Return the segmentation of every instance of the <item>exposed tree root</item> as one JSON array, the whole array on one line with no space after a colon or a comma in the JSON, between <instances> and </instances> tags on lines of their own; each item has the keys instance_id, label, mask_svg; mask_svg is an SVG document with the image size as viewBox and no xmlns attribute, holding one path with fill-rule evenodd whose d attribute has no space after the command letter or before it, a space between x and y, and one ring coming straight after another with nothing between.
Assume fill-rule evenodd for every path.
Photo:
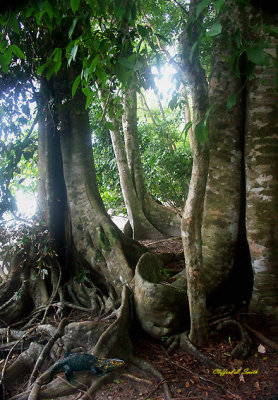
<instances>
[{"instance_id":1,"label":"exposed tree root","mask_svg":"<svg viewBox=\"0 0 278 400\"><path fill-rule=\"evenodd\" d=\"M48 355L49 354L52 347L55 342L59 337L63 336L65 326L70 322L65 318L60 322L60 323L58 327L58 332L54 335L51 338L45 346L39 357L36 362L35 366L29 380L28 388L32 384L33 380L37 377L39 371L45 359Z\"/></svg>"},{"instance_id":2,"label":"exposed tree root","mask_svg":"<svg viewBox=\"0 0 278 400\"><path fill-rule=\"evenodd\" d=\"M14 363L6 370L5 380L7 384L15 382L17 376L27 371L33 371L29 382L31 382L36 375L40 367L44 369L48 362L48 355L54 343L56 347L57 337L68 351L69 347L77 346L81 343L86 350L91 349L91 352L98 357L104 358L117 357L131 363L156 377L162 385L166 400L172 400L169 388L162 375L155 367L148 362L140 359L133 355L133 344L130 337L130 330L132 322L133 301L133 294L125 285L122 295L122 303L120 308L118 317L111 325L101 322L94 322L88 321L77 323L71 323L66 326L67 322L64 318L60 323L58 329L50 325L45 325L32 328L37 332L46 333L51 335L51 339L44 347L36 343L32 343L28 350L22 353ZM64 379L59 377L48 383L50 376L51 369L49 367L33 384L30 390L13 397L13 400L34 400L69 396L80 391L83 400L91 399L99 389L116 377L122 370L118 370L108 373L101 377L96 377L87 371L76 373L72 382L68 382ZM24 334L21 332L13 332L21 338Z\"/></svg>"},{"instance_id":3,"label":"exposed tree root","mask_svg":"<svg viewBox=\"0 0 278 400\"><path fill-rule=\"evenodd\" d=\"M150 373L160 380L159 386L161 384L162 384L165 397L165 400L172 400L172 396L170 392L169 387L164 377L152 364L147 361L134 356L131 356L129 360L131 363L140 368L148 373ZM157 385L156 390L158 387Z\"/></svg>"},{"instance_id":4,"label":"exposed tree root","mask_svg":"<svg viewBox=\"0 0 278 400\"><path fill-rule=\"evenodd\" d=\"M92 399L93 397L97 392L99 390L105 385L113 380L117 375L117 373L116 372L112 372L108 374L100 377L99 378L94 380L90 387L87 391L81 398L81 400L85 400ZM34 400L36 399L31 399Z\"/></svg>"},{"instance_id":5,"label":"exposed tree root","mask_svg":"<svg viewBox=\"0 0 278 400\"><path fill-rule=\"evenodd\" d=\"M228 326L232 326L236 327L240 334L240 341L231 352L231 356L234 358L246 358L250 355L252 351L252 347L253 343L244 325L239 322L235 320L225 320L218 325L216 329L220 330Z\"/></svg>"},{"instance_id":6,"label":"exposed tree root","mask_svg":"<svg viewBox=\"0 0 278 400\"><path fill-rule=\"evenodd\" d=\"M278 343L277 343L266 337L260 332L252 328L245 323L244 324L245 328L249 330L250 332L262 342L273 349L277 351L278 351Z\"/></svg>"},{"instance_id":7,"label":"exposed tree root","mask_svg":"<svg viewBox=\"0 0 278 400\"><path fill-rule=\"evenodd\" d=\"M169 352L173 350L177 347L180 347L190 355L199 361L204 364L209 368L218 369L223 369L220 365L211 360L198 350L190 341L186 333L184 331L183 333L171 336L165 343L169 346L168 350Z\"/></svg>"}]
</instances>

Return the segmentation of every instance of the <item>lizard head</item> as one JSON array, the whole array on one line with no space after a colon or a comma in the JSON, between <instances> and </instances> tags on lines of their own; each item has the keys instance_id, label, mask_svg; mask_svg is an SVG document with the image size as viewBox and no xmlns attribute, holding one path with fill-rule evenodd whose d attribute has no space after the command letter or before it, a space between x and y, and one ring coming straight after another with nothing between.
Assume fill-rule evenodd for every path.
<instances>
[{"instance_id":1,"label":"lizard head","mask_svg":"<svg viewBox=\"0 0 278 400\"><path fill-rule=\"evenodd\" d=\"M118 359L99 359L98 362L98 367L102 369L104 372L108 372L125 365L125 361Z\"/></svg>"}]
</instances>

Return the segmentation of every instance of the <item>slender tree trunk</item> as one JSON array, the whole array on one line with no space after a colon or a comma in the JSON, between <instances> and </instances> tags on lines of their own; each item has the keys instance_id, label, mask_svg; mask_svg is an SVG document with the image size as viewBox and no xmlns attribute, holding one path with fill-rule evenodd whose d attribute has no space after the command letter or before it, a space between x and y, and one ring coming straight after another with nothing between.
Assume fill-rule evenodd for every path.
<instances>
[{"instance_id":1,"label":"slender tree trunk","mask_svg":"<svg viewBox=\"0 0 278 400\"><path fill-rule=\"evenodd\" d=\"M160 239L166 236L176 236L180 234L180 218L174 211L158 204L153 199L147 192L144 180L137 129L137 100L135 88L128 88L124 96L124 113L123 117L124 145L122 139L121 131L117 120L115 110L111 110L107 114L107 120L112 123L114 128L110 129L110 133L114 151L118 167L121 185L130 223L133 230L133 235L135 239ZM103 100L106 94L104 90L100 90L100 95Z\"/></svg>"},{"instance_id":2,"label":"slender tree trunk","mask_svg":"<svg viewBox=\"0 0 278 400\"><path fill-rule=\"evenodd\" d=\"M209 162L208 142L202 143L198 141L195 135L193 137L193 166L188 195L185 206L182 218L182 236L186 266L187 290L191 322L189 338L196 345L201 346L206 344L208 337L207 312L206 305L206 296L203 278L202 234L201 231L203 216L203 208L207 177ZM195 122L199 117L202 121L209 106L208 97L208 89L205 74L197 57L190 62L190 50L194 40L193 38L189 39L186 26L181 37L181 43L183 67L184 71L187 71L189 83L193 96L193 115ZM193 1L190 5L190 11L191 19L194 15L198 1Z\"/></svg>"},{"instance_id":3,"label":"slender tree trunk","mask_svg":"<svg viewBox=\"0 0 278 400\"><path fill-rule=\"evenodd\" d=\"M172 210L157 203L147 191L144 180L141 160L140 149L137 127L137 96L135 87L130 87L126 89L124 96L124 105L123 126L125 142L125 146L129 167L134 184L137 195L142 205L145 215L152 225L165 236L176 236L180 234L180 219L176 213Z\"/></svg>"},{"instance_id":4,"label":"slender tree trunk","mask_svg":"<svg viewBox=\"0 0 278 400\"><path fill-rule=\"evenodd\" d=\"M135 184L135 169L132 165L133 159L132 160L133 155L129 154L129 160L126 152L122 135L116 115L115 109L111 109L113 105L109 104L110 112L107 112L106 120L112 123L114 129L110 129L110 134L114 152L119 172L120 183L128 215L128 217L133 233L133 237L138 240L147 238L152 239L158 239L163 238L162 233L157 230L145 216L142 203L137 194ZM106 92L103 90L99 90L101 99L106 99ZM102 100L102 105L104 109L104 103Z\"/></svg>"}]
</instances>

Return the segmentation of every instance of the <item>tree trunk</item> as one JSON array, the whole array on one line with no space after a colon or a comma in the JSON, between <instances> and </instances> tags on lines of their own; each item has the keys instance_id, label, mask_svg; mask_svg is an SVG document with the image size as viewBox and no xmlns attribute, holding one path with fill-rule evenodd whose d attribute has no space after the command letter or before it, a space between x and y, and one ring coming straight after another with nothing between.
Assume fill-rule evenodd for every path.
<instances>
[{"instance_id":1,"label":"tree trunk","mask_svg":"<svg viewBox=\"0 0 278 400\"><path fill-rule=\"evenodd\" d=\"M118 299L124 284L128 284L133 276L134 261L138 258L136 247L131 240L127 239L111 220L105 209L97 187L92 148L88 112L85 108L85 96L78 90L73 99L64 87L63 82L57 80L55 86L58 97L61 101L59 119L61 123L60 135L64 174L71 225L72 236L74 245L79 254L87 263L95 279L103 285L111 299ZM65 76L67 86L71 87L73 80L71 73Z\"/></svg>"},{"instance_id":2,"label":"tree trunk","mask_svg":"<svg viewBox=\"0 0 278 400\"><path fill-rule=\"evenodd\" d=\"M61 251L65 246L65 228L67 215L66 198L66 191L63 173L59 133L57 129L58 125L56 119L57 117L55 109L50 109L52 103L53 93L52 80L48 81L42 77L40 84L40 98L39 102L40 116L38 127L38 211L46 224L52 236L56 241L55 247Z\"/></svg>"},{"instance_id":3,"label":"tree trunk","mask_svg":"<svg viewBox=\"0 0 278 400\"><path fill-rule=\"evenodd\" d=\"M270 35L264 36L262 30L256 39L269 39L270 47L267 52L274 57L269 68L256 66L254 77L247 86L246 144L246 185L247 189L246 198L247 205L246 212L247 234L251 257L254 279L252 296L249 308L251 312L278 322L278 270L277 266L278 252L278 183L277 179L278 163L278 107L277 84L277 64L274 66L275 52L278 44L277 37ZM250 23L259 21L260 26L262 17L265 24L276 29L277 23L277 18L259 13L254 14L254 10L247 14Z\"/></svg>"},{"instance_id":4,"label":"tree trunk","mask_svg":"<svg viewBox=\"0 0 278 400\"><path fill-rule=\"evenodd\" d=\"M242 188L244 184L242 177L243 160L244 110L243 95L241 91L245 81L235 76L229 69L227 59L231 58L234 52L232 43L227 43L227 37L221 36L214 40L212 71L209 88L210 103L215 105L209 120L210 156L210 162L204 209L204 215L202 231L203 237L203 250L205 281L208 295L212 293L215 288L219 288L228 278L234 265L239 233L240 212L242 197ZM228 34L233 37L238 27L239 14L233 4L233 9L229 8L221 17L221 22ZM238 94L236 103L231 109L227 110L227 100L234 94Z\"/></svg>"},{"instance_id":5,"label":"tree trunk","mask_svg":"<svg viewBox=\"0 0 278 400\"><path fill-rule=\"evenodd\" d=\"M118 167L121 186L130 224L132 228L134 239L160 239L166 236L176 236L180 234L180 218L174 211L158 204L153 199L147 192L144 180L141 160L139 142L137 130L137 100L135 88L128 88L124 96L124 105L123 126L125 147L122 138L121 131L118 123L114 106L111 100L110 110L107 114L106 119L112 123L113 127L110 131L111 139ZM100 90L100 97L103 99L108 96L104 90ZM106 107L103 100L103 109Z\"/></svg>"},{"instance_id":6,"label":"tree trunk","mask_svg":"<svg viewBox=\"0 0 278 400\"><path fill-rule=\"evenodd\" d=\"M139 141L137 127L137 95L135 87L130 87L125 90L124 99L123 132L124 130L125 145L128 163L131 174L137 195L143 207L144 213L153 226L165 236L176 236L180 235L180 218L171 210L155 202L146 189L143 174L143 170L141 161Z\"/></svg>"},{"instance_id":7,"label":"tree trunk","mask_svg":"<svg viewBox=\"0 0 278 400\"><path fill-rule=\"evenodd\" d=\"M207 140L202 143L198 141L194 133L192 140L193 144L193 166L188 194L182 218L182 237L184 250L187 282L187 290L189 305L191 324L189 337L192 343L199 346L205 345L208 338L208 332L205 288L203 278L202 234L201 231L203 216L203 208L209 162L208 144ZM193 121L203 120L209 105L208 98L207 84L205 74L196 55L190 63L190 51L194 42L194 35L189 39L186 26L181 38L183 69L187 72L190 89L192 90L193 112ZM192 19L195 15L196 7L199 1L193 1L190 5L190 13Z\"/></svg>"},{"instance_id":8,"label":"tree trunk","mask_svg":"<svg viewBox=\"0 0 278 400\"><path fill-rule=\"evenodd\" d=\"M112 123L114 129L110 129L110 134L119 173L120 183L126 207L129 221L131 226L134 239L140 240L148 238L151 239L158 239L163 238L162 233L157 230L145 216L142 203L138 197L137 194L134 182L134 170L133 174L128 164L133 160L128 160L120 128L113 105L110 104L110 112L108 112L106 117L107 121ZM100 90L101 98L104 99L106 94L104 90ZM104 110L104 102L102 102L103 108Z\"/></svg>"}]
</instances>

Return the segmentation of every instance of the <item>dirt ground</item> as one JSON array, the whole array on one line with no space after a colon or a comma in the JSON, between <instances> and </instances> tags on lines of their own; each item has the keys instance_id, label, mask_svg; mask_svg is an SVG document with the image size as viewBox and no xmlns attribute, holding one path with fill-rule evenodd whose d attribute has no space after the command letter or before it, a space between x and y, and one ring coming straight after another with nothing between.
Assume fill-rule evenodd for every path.
<instances>
[{"instance_id":1,"label":"dirt ground","mask_svg":"<svg viewBox=\"0 0 278 400\"><path fill-rule=\"evenodd\" d=\"M168 354L163 344L142 335L136 342L136 355L151 362L161 371L169 385L174 400L197 399L203 400L236 399L240 400L257 399L261 400L266 399L278 400L278 358L276 353L266 346L257 342L252 356L244 361L232 359L230 355L232 348L230 344L231 338L221 336L213 334L206 349L202 350L205 354L216 362L223 366L222 377L220 371L210 370L181 350ZM127 367L117 379L96 396L96 400L164 400L161 382L132 367ZM258 346L260 351L265 351L265 353L258 352Z\"/></svg>"},{"instance_id":2,"label":"dirt ground","mask_svg":"<svg viewBox=\"0 0 278 400\"><path fill-rule=\"evenodd\" d=\"M174 400L196 399L205 400L233 399L244 400L254 399L263 400L278 400L278 353L262 341L251 335L254 341L254 352L247 360L232 359L230 353L238 341L237 335L228 331L217 332L212 325L210 332L209 342L206 348L201 350L205 355L223 367L219 370L209 369L180 349L168 354L165 342L152 339L137 328L134 343L136 356L152 363L163 375L169 387ZM162 385L163 381L159 381L154 377L131 365L127 364L125 368L120 371L118 377L101 389L94 398L98 400L164 400ZM149 241L143 243L148 247L157 252L172 251L178 253L182 251L182 245L181 240L161 241L156 243ZM277 331L262 325L261 321L248 321L253 328L275 341L277 335ZM74 312L71 316L71 320L84 320L93 318L82 313ZM172 264L172 268L178 270L183 267L182 260ZM83 396L81 392L76 395L65 398L71 400L77 399ZM245 323L247 318L238 314ZM20 388L14 388L13 396ZM64 374L60 373L61 379L64 379Z\"/></svg>"}]
</instances>

